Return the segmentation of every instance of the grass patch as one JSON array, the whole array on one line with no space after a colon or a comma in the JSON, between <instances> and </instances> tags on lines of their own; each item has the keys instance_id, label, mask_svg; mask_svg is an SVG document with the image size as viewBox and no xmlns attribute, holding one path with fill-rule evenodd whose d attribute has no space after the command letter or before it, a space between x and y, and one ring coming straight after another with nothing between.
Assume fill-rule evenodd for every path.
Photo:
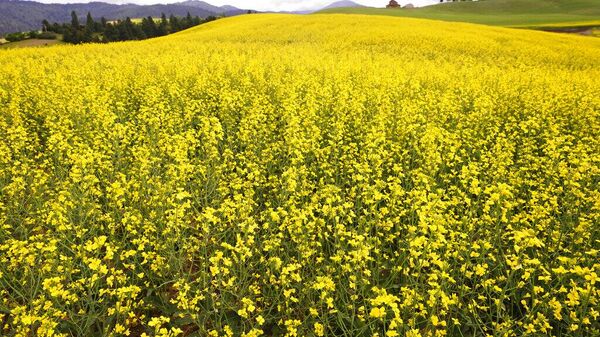
<instances>
[{"instance_id":1,"label":"grass patch","mask_svg":"<svg viewBox=\"0 0 600 337\"><path fill-rule=\"evenodd\" d=\"M38 47L43 47L63 44L65 43L57 39L56 40L38 39L28 39L21 41L11 42L0 44L0 49L13 49L17 48Z\"/></svg>"},{"instance_id":2,"label":"grass patch","mask_svg":"<svg viewBox=\"0 0 600 337\"><path fill-rule=\"evenodd\" d=\"M600 7L596 0L576 0L572 1L562 0L487 0L489 1L444 3L437 5L411 9L392 9L365 7L355 8L335 8L322 11L319 13L334 13L380 15L421 18L449 21L467 22L481 24L503 26L532 26L573 24L582 25L587 25L600 22Z\"/></svg>"}]
</instances>

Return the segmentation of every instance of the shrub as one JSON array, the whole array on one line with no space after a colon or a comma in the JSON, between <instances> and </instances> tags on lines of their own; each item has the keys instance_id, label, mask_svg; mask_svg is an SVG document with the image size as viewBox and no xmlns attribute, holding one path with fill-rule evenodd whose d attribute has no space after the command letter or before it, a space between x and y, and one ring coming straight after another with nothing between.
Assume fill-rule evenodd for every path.
<instances>
[{"instance_id":1,"label":"shrub","mask_svg":"<svg viewBox=\"0 0 600 337\"><path fill-rule=\"evenodd\" d=\"M57 34L50 32L41 32L43 33L39 33L37 36L38 39L53 40L57 38Z\"/></svg>"},{"instance_id":2,"label":"shrub","mask_svg":"<svg viewBox=\"0 0 600 337\"><path fill-rule=\"evenodd\" d=\"M5 39L10 42L14 42L24 40L27 38L27 35L23 33L19 32L15 33L13 33L6 35Z\"/></svg>"}]
</instances>

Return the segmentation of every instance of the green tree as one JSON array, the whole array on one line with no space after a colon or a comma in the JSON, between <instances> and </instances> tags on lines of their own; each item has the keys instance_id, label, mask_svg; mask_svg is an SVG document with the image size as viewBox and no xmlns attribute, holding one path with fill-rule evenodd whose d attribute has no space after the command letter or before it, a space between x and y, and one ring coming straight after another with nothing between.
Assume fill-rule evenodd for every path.
<instances>
[{"instance_id":1,"label":"green tree","mask_svg":"<svg viewBox=\"0 0 600 337\"><path fill-rule=\"evenodd\" d=\"M119 33L118 31L113 24L107 23L104 30L104 37L103 41L106 42L118 41L119 39Z\"/></svg>"},{"instance_id":2,"label":"green tree","mask_svg":"<svg viewBox=\"0 0 600 337\"><path fill-rule=\"evenodd\" d=\"M152 17L148 16L147 18L142 18L141 28L143 32L147 38L158 36L158 29Z\"/></svg>"},{"instance_id":3,"label":"green tree","mask_svg":"<svg viewBox=\"0 0 600 337\"><path fill-rule=\"evenodd\" d=\"M171 14L169 18L169 33L173 33L178 31L181 30L179 19L172 14Z\"/></svg>"},{"instance_id":4,"label":"green tree","mask_svg":"<svg viewBox=\"0 0 600 337\"><path fill-rule=\"evenodd\" d=\"M44 32L48 31L48 30L50 26L50 24L45 18L42 22L42 31Z\"/></svg>"},{"instance_id":5,"label":"green tree","mask_svg":"<svg viewBox=\"0 0 600 337\"><path fill-rule=\"evenodd\" d=\"M191 27L192 25L193 27L193 19L189 11L188 11L186 16L184 20L183 19L182 29L186 29Z\"/></svg>"},{"instance_id":6,"label":"green tree","mask_svg":"<svg viewBox=\"0 0 600 337\"><path fill-rule=\"evenodd\" d=\"M116 27L119 33L119 39L117 40L124 41L133 39L132 25L131 21L129 17L127 17L125 21L119 21L116 25Z\"/></svg>"},{"instance_id":7,"label":"green tree","mask_svg":"<svg viewBox=\"0 0 600 337\"><path fill-rule=\"evenodd\" d=\"M95 27L96 25L92 17L90 12L88 12L86 18L86 24L83 33L82 42L88 42L92 41L93 37L93 33L96 31Z\"/></svg>"},{"instance_id":8,"label":"green tree","mask_svg":"<svg viewBox=\"0 0 600 337\"><path fill-rule=\"evenodd\" d=\"M193 26L195 26L201 24L202 21L200 17L199 16L195 16L193 20Z\"/></svg>"},{"instance_id":9,"label":"green tree","mask_svg":"<svg viewBox=\"0 0 600 337\"><path fill-rule=\"evenodd\" d=\"M66 42L77 44L81 42L82 40L82 34L80 30L80 25L76 11L72 11L71 14L71 26L69 30L68 28L65 32L63 39Z\"/></svg>"},{"instance_id":10,"label":"green tree","mask_svg":"<svg viewBox=\"0 0 600 337\"><path fill-rule=\"evenodd\" d=\"M159 36L163 36L168 34L168 21L166 15L163 13L161 13L161 19L159 24L157 28L157 35Z\"/></svg>"},{"instance_id":11,"label":"green tree","mask_svg":"<svg viewBox=\"0 0 600 337\"><path fill-rule=\"evenodd\" d=\"M80 29L80 25L78 17L76 12L74 11L72 11L71 14L71 28L75 30L79 30Z\"/></svg>"}]
</instances>

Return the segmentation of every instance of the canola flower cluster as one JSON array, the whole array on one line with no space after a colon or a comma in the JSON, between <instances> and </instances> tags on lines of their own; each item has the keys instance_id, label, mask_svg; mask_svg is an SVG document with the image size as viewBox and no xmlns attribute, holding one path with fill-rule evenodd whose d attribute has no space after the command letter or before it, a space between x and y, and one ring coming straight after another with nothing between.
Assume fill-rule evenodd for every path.
<instances>
[{"instance_id":1,"label":"canola flower cluster","mask_svg":"<svg viewBox=\"0 0 600 337\"><path fill-rule=\"evenodd\" d=\"M0 51L0 336L407 336L599 336L600 328L600 39L392 17L328 15L248 15L222 20L167 37L138 42Z\"/></svg>"}]
</instances>

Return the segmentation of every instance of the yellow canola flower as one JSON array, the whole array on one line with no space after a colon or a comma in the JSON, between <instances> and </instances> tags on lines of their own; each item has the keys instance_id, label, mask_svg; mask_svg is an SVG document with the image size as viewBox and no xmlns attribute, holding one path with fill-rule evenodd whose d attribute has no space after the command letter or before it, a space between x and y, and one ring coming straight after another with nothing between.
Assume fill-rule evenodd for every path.
<instances>
[{"instance_id":1,"label":"yellow canola flower","mask_svg":"<svg viewBox=\"0 0 600 337\"><path fill-rule=\"evenodd\" d=\"M382 307L376 307L372 308L369 315L374 318L384 318L386 315L386 309Z\"/></svg>"},{"instance_id":2,"label":"yellow canola flower","mask_svg":"<svg viewBox=\"0 0 600 337\"><path fill-rule=\"evenodd\" d=\"M324 326L322 324L318 323L314 323L314 331L315 335L320 337L324 336Z\"/></svg>"},{"instance_id":3,"label":"yellow canola flower","mask_svg":"<svg viewBox=\"0 0 600 337\"><path fill-rule=\"evenodd\" d=\"M142 41L0 50L0 336L128 335L169 336L354 335L428 337L477 334L484 336L600 336L600 275L598 231L600 215L600 38L460 23L380 16L251 14L224 18L175 34Z\"/></svg>"}]
</instances>

